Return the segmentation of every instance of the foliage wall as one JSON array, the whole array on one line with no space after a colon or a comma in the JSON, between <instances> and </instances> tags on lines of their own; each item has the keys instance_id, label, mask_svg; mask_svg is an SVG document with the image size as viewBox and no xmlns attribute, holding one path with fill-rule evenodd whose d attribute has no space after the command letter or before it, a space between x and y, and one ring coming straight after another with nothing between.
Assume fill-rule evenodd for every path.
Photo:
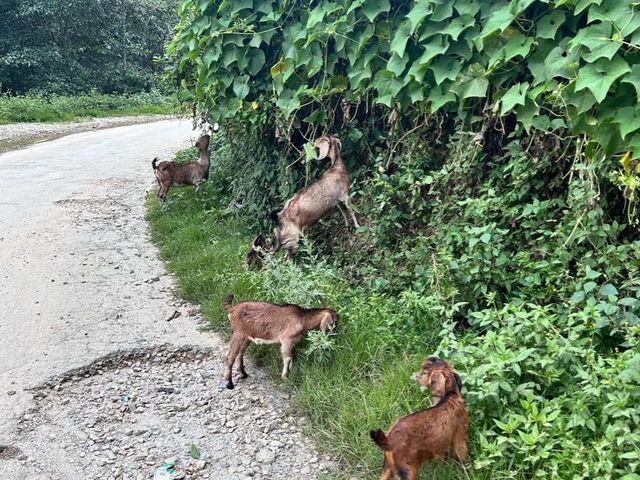
<instances>
[{"instance_id":1,"label":"foliage wall","mask_svg":"<svg viewBox=\"0 0 640 480\"><path fill-rule=\"evenodd\" d=\"M162 53L165 42L169 40L176 20L176 0L151 0L135 1L127 0L51 1L3 0L0 4L0 90L20 94L35 89L41 92L70 93L84 92L94 89L104 93L143 91L154 87L158 70L153 58Z\"/></svg>"},{"instance_id":2,"label":"foliage wall","mask_svg":"<svg viewBox=\"0 0 640 480\"><path fill-rule=\"evenodd\" d=\"M639 57L640 6L633 0L426 0L414 2L381 0L334 1L184 0L180 3L181 28L167 51L182 99L211 120L225 119L226 136L216 161L218 175L226 179L218 192L256 228L268 229L268 214L326 167L315 161L308 142L325 131L340 135L354 184L354 198L363 226L354 236L334 218L312 229L311 239L322 254L334 260L348 283L362 286L370 297L362 310L346 306L353 315L374 318L385 312L366 348L355 357L378 366L379 359L437 352L452 360L464 378L473 427L474 474L508 478L639 478L640 417L633 406L640 400L640 277L640 240L637 204L640 184Z\"/></svg>"}]
</instances>

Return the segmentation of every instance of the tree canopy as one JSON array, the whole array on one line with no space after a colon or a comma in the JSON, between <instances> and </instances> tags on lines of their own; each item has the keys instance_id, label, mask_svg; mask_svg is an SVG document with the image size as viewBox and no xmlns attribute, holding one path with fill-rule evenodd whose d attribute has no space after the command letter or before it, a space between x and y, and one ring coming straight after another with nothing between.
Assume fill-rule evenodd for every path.
<instances>
[{"instance_id":1,"label":"tree canopy","mask_svg":"<svg viewBox=\"0 0 640 480\"><path fill-rule=\"evenodd\" d=\"M159 67L153 59L162 53L165 42L170 38L177 19L176 12L177 0L4 0L0 6L0 91L23 93L36 89L43 92L76 93L93 89L106 93L148 90L155 85Z\"/></svg>"}]
</instances>

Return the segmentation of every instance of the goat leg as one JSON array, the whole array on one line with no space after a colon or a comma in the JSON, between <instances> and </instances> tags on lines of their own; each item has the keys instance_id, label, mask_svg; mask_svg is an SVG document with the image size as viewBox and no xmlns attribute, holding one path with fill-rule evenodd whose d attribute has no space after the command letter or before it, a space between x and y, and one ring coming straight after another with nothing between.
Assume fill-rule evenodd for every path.
<instances>
[{"instance_id":1,"label":"goat leg","mask_svg":"<svg viewBox=\"0 0 640 480\"><path fill-rule=\"evenodd\" d=\"M342 204L338 202L337 206L343 217L345 224L345 225L348 229L349 225L349 220L346 213L344 208Z\"/></svg>"},{"instance_id":2,"label":"goat leg","mask_svg":"<svg viewBox=\"0 0 640 480\"><path fill-rule=\"evenodd\" d=\"M281 345L281 350L283 361L283 365L282 378L286 379L288 375L290 367L292 363L293 351L294 344L290 341L283 341Z\"/></svg>"},{"instance_id":3,"label":"goat leg","mask_svg":"<svg viewBox=\"0 0 640 480\"><path fill-rule=\"evenodd\" d=\"M341 201L349 212L351 216L353 222L356 229L360 227L354 213L352 208L351 207L350 197L348 195L341 199Z\"/></svg>"},{"instance_id":4,"label":"goat leg","mask_svg":"<svg viewBox=\"0 0 640 480\"><path fill-rule=\"evenodd\" d=\"M244 339L232 335L226 360L224 379L227 389L233 389L234 387L232 376L232 369L236 359L244 343Z\"/></svg>"},{"instance_id":5,"label":"goat leg","mask_svg":"<svg viewBox=\"0 0 640 480\"><path fill-rule=\"evenodd\" d=\"M252 340L246 339L242 345L236 358L236 363L235 367L237 373L238 371L239 373L238 379L244 379L248 377L248 375L245 369L243 360L245 352Z\"/></svg>"}]
</instances>

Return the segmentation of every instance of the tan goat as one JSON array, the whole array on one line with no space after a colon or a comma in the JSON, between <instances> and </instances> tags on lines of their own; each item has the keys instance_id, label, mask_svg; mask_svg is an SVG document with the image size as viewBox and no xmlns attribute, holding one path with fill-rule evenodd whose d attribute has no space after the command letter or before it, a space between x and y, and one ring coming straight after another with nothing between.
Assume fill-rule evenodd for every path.
<instances>
[{"instance_id":1,"label":"tan goat","mask_svg":"<svg viewBox=\"0 0 640 480\"><path fill-rule=\"evenodd\" d=\"M381 430L372 430L370 434L372 439L384 452L384 461L380 480L389 480L397 476L403 480L417 480L420 466L427 460L442 458L448 454L464 463L468 463L467 442L467 434L469 426L469 419L461 393L461 381L457 373L444 361L436 357L429 357L423 362L420 374L417 379L420 384L432 389L432 400L436 402L433 407L397 419L386 434Z\"/></svg>"},{"instance_id":2,"label":"tan goat","mask_svg":"<svg viewBox=\"0 0 640 480\"><path fill-rule=\"evenodd\" d=\"M287 258L291 258L297 251L300 234L327 214L334 206L338 206L343 216L346 226L349 222L345 209L349 211L355 227L359 227L357 220L351 208L349 195L350 179L345 165L341 155L341 142L337 137L328 135L319 138L313 143L319 151L318 159L323 159L328 157L331 161L331 165L315 182L299 191L290 199L286 203L282 210L271 215L276 225L273 231L274 241L271 251L275 252L282 248L287 249Z\"/></svg>"},{"instance_id":3,"label":"tan goat","mask_svg":"<svg viewBox=\"0 0 640 480\"><path fill-rule=\"evenodd\" d=\"M165 200L166 194L170 187L178 187L190 185L195 186L197 191L202 183L208 179L210 162L208 150L210 135L202 135L195 144L198 152L198 160L186 163L171 161L167 161L157 164L158 158L153 158L152 165L153 169L160 188L158 192L158 196L161 201Z\"/></svg>"},{"instance_id":4,"label":"tan goat","mask_svg":"<svg viewBox=\"0 0 640 480\"><path fill-rule=\"evenodd\" d=\"M232 369L235 363L236 371L240 373L240 379L248 376L244 367L243 358L245 351L251 341L260 344L280 343L283 360L282 378L287 377L292 361L294 347L303 337L310 330L318 328L324 332L331 330L337 325L338 315L332 308L306 308L291 304L279 305L256 301L245 301L232 305L234 294L229 294L224 301L223 305L228 314L232 332L229 349L226 361L224 380L228 389L233 389Z\"/></svg>"}]
</instances>

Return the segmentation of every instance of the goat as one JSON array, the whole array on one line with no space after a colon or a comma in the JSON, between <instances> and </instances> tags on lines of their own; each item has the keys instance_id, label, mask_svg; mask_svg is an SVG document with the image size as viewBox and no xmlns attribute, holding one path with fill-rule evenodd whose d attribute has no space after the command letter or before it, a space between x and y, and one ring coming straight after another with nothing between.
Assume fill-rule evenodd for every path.
<instances>
[{"instance_id":1,"label":"goat","mask_svg":"<svg viewBox=\"0 0 640 480\"><path fill-rule=\"evenodd\" d=\"M438 459L450 454L463 463L468 463L467 442L467 434L469 426L469 420L461 393L462 384L459 376L446 362L436 357L428 357L422 364L421 371L417 378L417 382L432 389L432 399L437 402L430 408L397 419L386 434L380 429L370 431L371 438L384 452L384 460L380 480L390 480L396 475L403 480L417 480L420 466L427 460Z\"/></svg>"},{"instance_id":2,"label":"goat","mask_svg":"<svg viewBox=\"0 0 640 480\"><path fill-rule=\"evenodd\" d=\"M223 302L224 308L227 312L231 327L232 333L226 361L224 380L228 389L233 389L232 368L235 364L236 371L240 373L240 379L249 376L244 368L243 357L246 350L251 341L258 344L280 343L283 360L282 378L287 378L291 364L294 346L298 343L309 330L318 328L324 332L335 329L339 318L338 314L331 308L304 308L293 304L277 305L256 301L245 301L232 305L234 294L229 294Z\"/></svg>"},{"instance_id":3,"label":"goat","mask_svg":"<svg viewBox=\"0 0 640 480\"><path fill-rule=\"evenodd\" d=\"M248 269L253 265L258 265L262 266L265 258L265 254L267 250L267 246L266 241L263 235L259 234L252 240L250 248L245 257L245 264Z\"/></svg>"},{"instance_id":4,"label":"goat","mask_svg":"<svg viewBox=\"0 0 640 480\"><path fill-rule=\"evenodd\" d=\"M183 163L172 161L167 161L157 164L158 158L154 158L152 162L152 167L159 185L158 198L162 201L166 199L166 194L170 187L178 187L192 185L196 187L197 192L201 184L207 180L209 173L210 159L208 151L210 135L202 135L195 144L198 151L198 159L189 163Z\"/></svg>"},{"instance_id":5,"label":"goat","mask_svg":"<svg viewBox=\"0 0 640 480\"><path fill-rule=\"evenodd\" d=\"M270 252L275 252L282 248L287 250L286 258L290 259L297 251L300 234L319 220L331 209L337 205L341 212L348 228L349 222L345 209L349 211L355 227L360 227L351 207L349 193L350 179L344 162L340 154L341 148L341 142L337 137L328 135L315 140L314 145L319 151L318 159L330 158L332 164L314 183L300 190L290 199L286 203L281 211L272 213L272 220L277 224L273 230L274 242Z\"/></svg>"}]
</instances>

